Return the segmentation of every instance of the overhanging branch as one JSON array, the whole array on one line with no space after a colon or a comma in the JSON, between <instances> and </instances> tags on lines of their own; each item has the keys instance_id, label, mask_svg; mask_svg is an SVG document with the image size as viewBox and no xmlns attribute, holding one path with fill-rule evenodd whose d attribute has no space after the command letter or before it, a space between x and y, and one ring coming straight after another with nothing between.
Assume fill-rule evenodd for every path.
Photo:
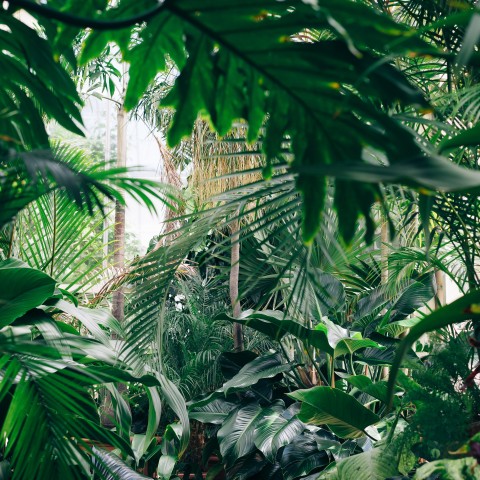
<instances>
[{"instance_id":1,"label":"overhanging branch","mask_svg":"<svg viewBox=\"0 0 480 480\"><path fill-rule=\"evenodd\" d=\"M62 22L63 23L81 28L91 28L97 30L116 30L132 26L138 23L146 21L158 14L163 6L163 2L159 3L151 9L131 17L123 19L104 20L73 15L67 12L59 11L44 4L38 4L28 0L9 0L9 6L23 9L31 13L35 13L44 17Z\"/></svg>"}]
</instances>

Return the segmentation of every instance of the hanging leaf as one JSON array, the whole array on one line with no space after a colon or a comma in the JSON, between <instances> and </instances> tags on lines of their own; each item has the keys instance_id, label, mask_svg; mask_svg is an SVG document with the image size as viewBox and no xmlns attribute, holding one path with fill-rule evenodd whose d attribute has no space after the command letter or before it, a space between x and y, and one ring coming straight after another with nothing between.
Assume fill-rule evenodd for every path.
<instances>
[{"instance_id":1,"label":"hanging leaf","mask_svg":"<svg viewBox=\"0 0 480 480\"><path fill-rule=\"evenodd\" d=\"M231 322L237 322L255 329L266 335L271 339L279 341L287 334L291 334L306 344L317 348L328 353L333 353L333 349L327 339L327 330L325 326L320 324L314 329L310 329L293 320L285 319L283 312L266 310L260 312L256 312L252 310L247 310L242 313L241 318L234 318L226 314L222 314L217 317L220 320L227 320Z\"/></svg>"},{"instance_id":2,"label":"hanging leaf","mask_svg":"<svg viewBox=\"0 0 480 480\"><path fill-rule=\"evenodd\" d=\"M246 365L239 371L239 373L225 383L222 388L226 395L239 390L255 385L259 380L274 377L280 373L291 370L292 366L291 365L282 363L282 356L277 353L272 354L259 357Z\"/></svg>"},{"instance_id":3,"label":"hanging leaf","mask_svg":"<svg viewBox=\"0 0 480 480\"><path fill-rule=\"evenodd\" d=\"M56 282L48 275L38 270L27 267L17 267L18 263L7 260L0 262L0 328L11 324L15 319L20 317L30 310L40 305L54 294Z\"/></svg>"}]
</instances>

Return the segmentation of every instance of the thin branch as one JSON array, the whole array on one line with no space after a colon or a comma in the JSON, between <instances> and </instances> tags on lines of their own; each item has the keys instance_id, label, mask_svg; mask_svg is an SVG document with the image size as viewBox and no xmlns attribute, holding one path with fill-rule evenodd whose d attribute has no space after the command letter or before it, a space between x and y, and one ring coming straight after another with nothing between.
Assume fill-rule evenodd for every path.
<instances>
[{"instance_id":1,"label":"thin branch","mask_svg":"<svg viewBox=\"0 0 480 480\"><path fill-rule=\"evenodd\" d=\"M21 8L31 13L35 13L47 18L56 20L69 25L81 28L90 28L98 30L116 30L126 28L146 21L157 15L163 7L163 2L159 3L154 7L137 15L123 19L111 20L107 20L97 19L73 15L70 13L59 11L44 4L38 4L28 0L9 0L9 6L16 8Z\"/></svg>"}]
</instances>

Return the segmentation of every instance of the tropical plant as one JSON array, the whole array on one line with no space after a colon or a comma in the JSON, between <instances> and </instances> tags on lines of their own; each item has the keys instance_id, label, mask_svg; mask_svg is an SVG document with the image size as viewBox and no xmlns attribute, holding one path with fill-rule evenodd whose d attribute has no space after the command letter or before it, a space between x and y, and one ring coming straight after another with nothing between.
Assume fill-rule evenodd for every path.
<instances>
[{"instance_id":1,"label":"tropical plant","mask_svg":"<svg viewBox=\"0 0 480 480\"><path fill-rule=\"evenodd\" d=\"M322 270L308 270L316 238L331 207L338 212L338 231L346 245L354 240L359 218L365 223L365 239L373 240L379 205L393 226L390 202L396 196L383 185L400 184L415 189L412 197L429 245L430 218L444 229L465 267L471 290L478 283L475 269L477 212L476 192L480 183L475 154L441 156L450 149L478 144L478 130L470 123L474 113L461 94L453 116L451 103L434 97L435 86L441 84L442 93L452 94L467 84L476 89L478 55L474 48L479 36L477 11L471 2L452 6L437 2L392 2L265 0L249 4L239 1L152 0L112 2L11 0L0 9L0 61L5 80L0 87L1 174L0 179L1 221L4 256L11 257L14 234L13 220L27 205L58 192L89 212L101 206L103 197L124 201L116 186L129 190L142 199L153 185L123 177L124 171L71 167L52 155L43 118L52 118L70 130L81 134L80 99L64 65L75 70L77 61L72 45L91 28L81 47L80 64L101 56L111 41L118 45L131 70L125 105L132 109L159 72L168 69L178 74L173 88L161 103L175 109L167 140L174 146L190 133L199 113L206 117L219 135L224 138L238 118L247 122L246 141L259 145L240 154L264 157L263 179L219 196L219 202L165 239L130 272L136 286L120 349L120 360L135 369L147 360L156 372L161 371L162 323L170 286L189 251L201 243L211 229L226 228L244 218L254 218L241 234L258 235L260 247L270 247L269 242L283 230L300 231L304 245L288 243L280 250L300 253L303 269L294 266L295 254L268 266L281 281L265 301L278 303L292 319L270 319L265 323L277 333L305 334L335 360L335 349L342 348L340 357L354 356L349 347L355 343L377 349L370 338L355 338L343 330L351 312L341 309L333 320L342 325L320 320L336 306L325 302L325 291L339 283L327 281ZM358 376L336 389L325 385L291 394L304 401L299 417L326 425L344 436L362 435L370 425L390 421L385 408L368 408L351 394L357 389L386 404L395 391L395 380L404 355L422 334L478 317L478 292L472 291L459 300L420 319L401 342L388 385ZM408 325L394 325L405 311L398 307L402 297L383 306L379 289L351 306L372 303L374 312L365 322L391 336ZM345 478L368 465L382 465L382 472L392 474L385 461L393 444L388 434L382 447L339 462L331 474ZM171 426L163 444L159 470L168 477L186 443L187 433ZM158 374L157 379L185 427L188 422L174 387ZM332 400L360 412L352 420L347 411L331 412ZM75 457L66 440L62 451L63 471ZM27 9L39 26L33 28L16 17ZM25 430L11 430L7 447L12 450ZM16 381L9 367L9 353L6 349L4 382ZM49 464L43 461L38 477L47 476ZM33 383L23 379L16 388L28 390ZM331 332L342 332L343 337L332 345ZM307 324L296 323L300 312L306 313ZM227 464L231 475L236 462L232 455ZM443 202L434 199L436 190L443 192ZM21 476L23 466L15 466L14 475ZM287 285L290 295L277 294ZM358 323L364 337L371 333ZM255 291L253 282L243 290ZM61 368L59 377L70 370ZM41 455L38 443L34 452ZM349 373L357 373L355 364Z\"/></svg>"},{"instance_id":2,"label":"tropical plant","mask_svg":"<svg viewBox=\"0 0 480 480\"><path fill-rule=\"evenodd\" d=\"M221 359L222 370L227 380L222 387L206 397L193 400L190 405L190 417L211 425L209 439L204 451L204 459L214 452L220 456L221 463L213 468L209 475L218 475L223 468L228 478L262 478L295 479L323 469L333 460L368 447L368 443L351 441L342 444L337 437L324 429L308 427L297 416L299 404L291 401L285 394L290 381L284 376L293 366L283 363L279 354L272 353L258 357L250 351L240 353L224 354Z\"/></svg>"},{"instance_id":3,"label":"tropical plant","mask_svg":"<svg viewBox=\"0 0 480 480\"><path fill-rule=\"evenodd\" d=\"M158 383L154 376L132 377L133 371L118 358L110 342L107 331L121 333L121 326L107 311L86 309L75 305L57 289L55 279L17 260L10 259L0 263L0 274L2 287L1 302L1 344L0 399L1 403L2 457L8 465L5 478L19 479L35 476L46 478L60 473L67 478L86 478L90 470L90 457L95 455L91 445L97 442L111 445L130 456L129 427L130 416L124 400L113 385L114 381L136 381L145 385L154 404L158 399ZM114 400L116 433L101 426L91 388L106 383ZM159 419L152 415L149 429L156 428ZM80 335L76 322L89 332L90 336ZM30 437L35 431L35 441Z\"/></svg>"}]
</instances>

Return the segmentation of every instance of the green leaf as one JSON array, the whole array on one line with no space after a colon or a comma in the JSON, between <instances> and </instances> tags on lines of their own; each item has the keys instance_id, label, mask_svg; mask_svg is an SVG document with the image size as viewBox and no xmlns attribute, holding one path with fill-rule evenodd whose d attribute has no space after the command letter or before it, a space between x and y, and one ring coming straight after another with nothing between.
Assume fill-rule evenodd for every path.
<instances>
[{"instance_id":1,"label":"green leaf","mask_svg":"<svg viewBox=\"0 0 480 480\"><path fill-rule=\"evenodd\" d=\"M310 436L306 434L297 437L283 449L280 461L284 480L293 480L297 478L302 477L319 468L324 467L330 463L330 457L325 450L319 450L316 440Z\"/></svg>"},{"instance_id":2,"label":"green leaf","mask_svg":"<svg viewBox=\"0 0 480 480\"><path fill-rule=\"evenodd\" d=\"M259 423L256 429L254 442L256 446L265 456L271 463L274 463L277 452L280 448L291 443L292 440L304 431L305 425L295 417L287 419L282 416L280 412L274 412L269 415L264 416Z\"/></svg>"},{"instance_id":3,"label":"green leaf","mask_svg":"<svg viewBox=\"0 0 480 480\"><path fill-rule=\"evenodd\" d=\"M217 318L222 320L226 320L243 324L269 336L273 340L280 341L285 335L290 334L294 336L306 344L333 355L333 349L328 340L327 335L327 328L321 324L317 325L315 329L310 329L293 320L285 319L283 312L268 310L256 312L252 310L247 310L242 313L241 317L237 319L225 314L220 314Z\"/></svg>"},{"instance_id":4,"label":"green leaf","mask_svg":"<svg viewBox=\"0 0 480 480\"><path fill-rule=\"evenodd\" d=\"M169 132L167 137L169 145L173 146L179 143L183 137L190 135L194 123L199 113L205 113L209 111L214 95L214 86L212 76L213 64L212 66L211 50L213 47L211 41L202 35L198 38L190 39L194 45L191 51L186 65L177 80L174 87L161 104L175 108L175 112Z\"/></svg>"},{"instance_id":5,"label":"green leaf","mask_svg":"<svg viewBox=\"0 0 480 480\"><path fill-rule=\"evenodd\" d=\"M395 456L387 448L377 447L365 452L352 456L337 463L337 475L334 480L381 480L398 475L397 460Z\"/></svg>"},{"instance_id":6,"label":"green leaf","mask_svg":"<svg viewBox=\"0 0 480 480\"><path fill-rule=\"evenodd\" d=\"M239 373L225 383L222 388L225 393L225 396L233 392L241 390L256 384L260 379L272 378L281 373L291 370L292 366L291 365L282 363L282 356L277 353L266 355L257 358L243 367L239 372Z\"/></svg>"},{"instance_id":7,"label":"green leaf","mask_svg":"<svg viewBox=\"0 0 480 480\"><path fill-rule=\"evenodd\" d=\"M12 266L12 262L7 260L0 263L0 283L1 287L0 296L0 328L11 324L15 319L20 317L30 310L40 305L54 294L56 282L48 275L38 270L30 268Z\"/></svg>"},{"instance_id":8,"label":"green leaf","mask_svg":"<svg viewBox=\"0 0 480 480\"><path fill-rule=\"evenodd\" d=\"M255 431L258 426L261 419L274 413L283 408L279 405L263 408L259 404L254 402L232 412L223 424L217 434L221 454L224 462L228 468L234 464L236 460L246 455L255 449Z\"/></svg>"},{"instance_id":9,"label":"green leaf","mask_svg":"<svg viewBox=\"0 0 480 480\"><path fill-rule=\"evenodd\" d=\"M480 290L476 290L465 295L452 303L434 311L412 327L408 335L403 339L398 348L389 376L388 389L389 401L391 402L397 375L404 357L406 353L423 334L440 329L452 324L463 322L468 320L480 318Z\"/></svg>"},{"instance_id":10,"label":"green leaf","mask_svg":"<svg viewBox=\"0 0 480 480\"><path fill-rule=\"evenodd\" d=\"M124 59L130 63L129 80L124 103L126 109L130 110L135 106L148 86L159 72L164 71L166 67L165 56L168 52L181 70L184 65L185 59L182 24L178 18L164 11L154 17L140 33L140 42L127 52Z\"/></svg>"},{"instance_id":11,"label":"green leaf","mask_svg":"<svg viewBox=\"0 0 480 480\"><path fill-rule=\"evenodd\" d=\"M414 480L427 480L433 478L440 478L446 480L480 480L480 471L478 468L477 460L472 457L466 457L468 458L456 459L444 459L430 462L418 468L414 476Z\"/></svg>"},{"instance_id":12,"label":"green leaf","mask_svg":"<svg viewBox=\"0 0 480 480\"><path fill-rule=\"evenodd\" d=\"M355 375L355 376L346 377L346 381L363 392L379 400L384 403L387 403L388 399L387 392L387 381L378 381L374 383L370 378L364 375Z\"/></svg>"},{"instance_id":13,"label":"green leaf","mask_svg":"<svg viewBox=\"0 0 480 480\"><path fill-rule=\"evenodd\" d=\"M115 480L120 478L123 480L139 480L149 478L137 472L131 468L116 455L101 449L94 448L93 450L94 468L96 472L101 474L101 478L107 480Z\"/></svg>"},{"instance_id":14,"label":"green leaf","mask_svg":"<svg viewBox=\"0 0 480 480\"><path fill-rule=\"evenodd\" d=\"M328 425L332 432L342 438L358 438L364 435L365 428L378 422L380 418L370 410L365 407L350 395L340 390L329 387L316 387L306 390L298 390L287 395L303 403L298 417L302 422L318 425Z\"/></svg>"},{"instance_id":15,"label":"green leaf","mask_svg":"<svg viewBox=\"0 0 480 480\"><path fill-rule=\"evenodd\" d=\"M358 350L365 348L370 348L383 349L383 347L372 340L368 339L356 338L346 338L339 341L335 348L334 353L334 357L336 358L343 355L351 355Z\"/></svg>"},{"instance_id":16,"label":"green leaf","mask_svg":"<svg viewBox=\"0 0 480 480\"><path fill-rule=\"evenodd\" d=\"M237 459L233 465L225 470L228 479L245 480L256 477L258 473L263 476L265 466L269 464L259 451L253 451L248 454Z\"/></svg>"},{"instance_id":17,"label":"green leaf","mask_svg":"<svg viewBox=\"0 0 480 480\"><path fill-rule=\"evenodd\" d=\"M234 403L228 402L222 399L216 399L207 404L193 408L189 412L189 418L199 421L203 423L222 424L224 421L236 406Z\"/></svg>"},{"instance_id":18,"label":"green leaf","mask_svg":"<svg viewBox=\"0 0 480 480\"><path fill-rule=\"evenodd\" d=\"M471 128L462 131L450 139L446 139L440 144L439 149L441 153L446 150L453 149L459 147L472 146L476 146L480 144L480 123Z\"/></svg>"},{"instance_id":19,"label":"green leaf","mask_svg":"<svg viewBox=\"0 0 480 480\"><path fill-rule=\"evenodd\" d=\"M461 48L457 56L456 61L457 65L456 66L457 74L461 68L468 64L469 60L474 52L480 38L480 15L476 8L471 18L464 36Z\"/></svg>"}]
</instances>

